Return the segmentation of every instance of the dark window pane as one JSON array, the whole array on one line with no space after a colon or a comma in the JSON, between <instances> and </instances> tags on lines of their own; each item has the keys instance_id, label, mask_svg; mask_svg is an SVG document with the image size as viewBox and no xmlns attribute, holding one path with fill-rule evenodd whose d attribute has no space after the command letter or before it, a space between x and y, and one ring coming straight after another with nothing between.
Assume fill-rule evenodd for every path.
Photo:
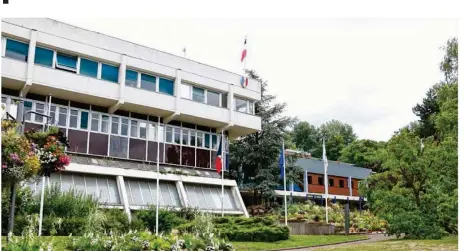
<instances>
[{"instance_id":1,"label":"dark window pane","mask_svg":"<svg viewBox=\"0 0 464 251\"><path fill-rule=\"evenodd\" d=\"M195 167L195 149L196 148L183 146L182 149L182 165Z\"/></svg>"},{"instance_id":2,"label":"dark window pane","mask_svg":"<svg viewBox=\"0 0 464 251\"><path fill-rule=\"evenodd\" d=\"M69 129L68 132L68 138L70 146L68 150L72 152L85 153L87 152L87 132L80 131Z\"/></svg>"},{"instance_id":3,"label":"dark window pane","mask_svg":"<svg viewBox=\"0 0 464 251\"><path fill-rule=\"evenodd\" d=\"M333 187L334 185L334 179L329 179L329 186Z\"/></svg>"},{"instance_id":4,"label":"dark window pane","mask_svg":"<svg viewBox=\"0 0 464 251\"><path fill-rule=\"evenodd\" d=\"M7 38L5 56L10 58L19 59L17 60L27 61L29 44L24 43L20 42L8 39Z\"/></svg>"},{"instance_id":5,"label":"dark window pane","mask_svg":"<svg viewBox=\"0 0 464 251\"><path fill-rule=\"evenodd\" d=\"M207 93L207 104L215 106L220 106L220 99L219 101L220 94L215 92L209 91Z\"/></svg>"},{"instance_id":6,"label":"dark window pane","mask_svg":"<svg viewBox=\"0 0 464 251\"><path fill-rule=\"evenodd\" d=\"M189 141L189 139L188 130L184 129L183 131L182 129L182 144L184 145L188 145Z\"/></svg>"},{"instance_id":7,"label":"dark window pane","mask_svg":"<svg viewBox=\"0 0 464 251\"><path fill-rule=\"evenodd\" d=\"M344 180L339 180L339 186L340 188L344 188Z\"/></svg>"},{"instance_id":8,"label":"dark window pane","mask_svg":"<svg viewBox=\"0 0 464 251\"><path fill-rule=\"evenodd\" d=\"M178 144L180 144L181 133L181 129L179 128L174 128L174 142Z\"/></svg>"},{"instance_id":9,"label":"dark window pane","mask_svg":"<svg viewBox=\"0 0 464 251\"><path fill-rule=\"evenodd\" d=\"M308 177L308 184L312 184L312 177L310 174Z\"/></svg>"},{"instance_id":10,"label":"dark window pane","mask_svg":"<svg viewBox=\"0 0 464 251\"><path fill-rule=\"evenodd\" d=\"M59 53L57 53L57 66L72 69L76 69L77 63L77 58L76 56L72 56Z\"/></svg>"},{"instance_id":11,"label":"dark window pane","mask_svg":"<svg viewBox=\"0 0 464 251\"><path fill-rule=\"evenodd\" d=\"M210 168L210 151L208 150L200 149L196 149L197 162L196 167L209 168Z\"/></svg>"},{"instance_id":12,"label":"dark window pane","mask_svg":"<svg viewBox=\"0 0 464 251\"><path fill-rule=\"evenodd\" d=\"M128 135L128 126L129 120L125 118L121 118L121 135L126 136Z\"/></svg>"},{"instance_id":13,"label":"dark window pane","mask_svg":"<svg viewBox=\"0 0 464 251\"><path fill-rule=\"evenodd\" d=\"M222 96L221 99L222 97L221 104L222 102L221 107L226 108L228 108L227 95L228 97L227 93L224 93L220 95Z\"/></svg>"},{"instance_id":14,"label":"dark window pane","mask_svg":"<svg viewBox=\"0 0 464 251\"><path fill-rule=\"evenodd\" d=\"M35 58L34 60L35 64L43 65L45 66L52 67L53 65L53 56L54 52L51 50L46 49L38 47L36 47L35 52Z\"/></svg>"},{"instance_id":15,"label":"dark window pane","mask_svg":"<svg viewBox=\"0 0 464 251\"><path fill-rule=\"evenodd\" d=\"M141 89L143 89L151 91L156 91L156 77L150 76L151 75L141 74Z\"/></svg>"},{"instance_id":16,"label":"dark window pane","mask_svg":"<svg viewBox=\"0 0 464 251\"><path fill-rule=\"evenodd\" d=\"M89 148L89 153L92 154L105 156L107 155L108 147L108 135L96 133L90 133Z\"/></svg>"},{"instance_id":17,"label":"dark window pane","mask_svg":"<svg viewBox=\"0 0 464 251\"><path fill-rule=\"evenodd\" d=\"M146 141L144 140L135 139L131 138L130 141L129 154L129 158L133 159L144 160L145 160L146 150Z\"/></svg>"},{"instance_id":18,"label":"dark window pane","mask_svg":"<svg viewBox=\"0 0 464 251\"><path fill-rule=\"evenodd\" d=\"M125 84L126 86L137 87L137 83L138 73L134 71L130 70L126 70L126 79Z\"/></svg>"},{"instance_id":19,"label":"dark window pane","mask_svg":"<svg viewBox=\"0 0 464 251\"><path fill-rule=\"evenodd\" d=\"M211 144L210 146L210 134L208 134L206 133L204 137L204 145L205 143L204 147L206 148L210 148Z\"/></svg>"},{"instance_id":20,"label":"dark window pane","mask_svg":"<svg viewBox=\"0 0 464 251\"><path fill-rule=\"evenodd\" d=\"M320 176L319 178L318 176L318 184L320 185L324 185L324 178Z\"/></svg>"},{"instance_id":21,"label":"dark window pane","mask_svg":"<svg viewBox=\"0 0 464 251\"><path fill-rule=\"evenodd\" d=\"M204 103L205 101L205 90L201 88L193 87L192 88L192 99L195 101Z\"/></svg>"},{"instance_id":22,"label":"dark window pane","mask_svg":"<svg viewBox=\"0 0 464 251\"><path fill-rule=\"evenodd\" d=\"M173 128L171 127L167 127L166 130L166 142L171 143L172 143L173 132Z\"/></svg>"},{"instance_id":23,"label":"dark window pane","mask_svg":"<svg viewBox=\"0 0 464 251\"><path fill-rule=\"evenodd\" d=\"M97 78L96 77L98 76L98 64L97 62L81 58L80 63L80 72L78 72L82 75L84 75Z\"/></svg>"},{"instance_id":24,"label":"dark window pane","mask_svg":"<svg viewBox=\"0 0 464 251\"><path fill-rule=\"evenodd\" d=\"M180 146L178 145L165 144L165 163L174 164L180 164Z\"/></svg>"},{"instance_id":25,"label":"dark window pane","mask_svg":"<svg viewBox=\"0 0 464 251\"><path fill-rule=\"evenodd\" d=\"M65 108L59 107L58 124L60 126L66 126L67 120L67 108Z\"/></svg>"},{"instance_id":26,"label":"dark window pane","mask_svg":"<svg viewBox=\"0 0 464 251\"><path fill-rule=\"evenodd\" d=\"M216 149L217 147L217 136L218 135L214 134L212 136L212 149Z\"/></svg>"},{"instance_id":27,"label":"dark window pane","mask_svg":"<svg viewBox=\"0 0 464 251\"><path fill-rule=\"evenodd\" d=\"M119 69L118 67L105 64L102 64L101 75L101 79L117 83L118 81L118 73Z\"/></svg>"},{"instance_id":28,"label":"dark window pane","mask_svg":"<svg viewBox=\"0 0 464 251\"><path fill-rule=\"evenodd\" d=\"M156 142L148 142L148 160L151 161L156 162L157 147L158 143ZM160 143L160 152L159 150L160 157L160 161L161 163L164 162L164 144L162 143Z\"/></svg>"},{"instance_id":29,"label":"dark window pane","mask_svg":"<svg viewBox=\"0 0 464 251\"><path fill-rule=\"evenodd\" d=\"M248 108L247 106L247 102L248 101L244 100L238 98L235 98L235 101L236 111L242 112L246 113Z\"/></svg>"},{"instance_id":30,"label":"dark window pane","mask_svg":"<svg viewBox=\"0 0 464 251\"><path fill-rule=\"evenodd\" d=\"M87 129L88 127L88 112L86 112L82 111L81 114L80 128L83 129Z\"/></svg>"},{"instance_id":31,"label":"dark window pane","mask_svg":"<svg viewBox=\"0 0 464 251\"><path fill-rule=\"evenodd\" d=\"M112 135L110 137L110 156L123 158L127 158L128 143L128 139L127 137L123 137Z\"/></svg>"},{"instance_id":32,"label":"dark window pane","mask_svg":"<svg viewBox=\"0 0 464 251\"><path fill-rule=\"evenodd\" d=\"M174 95L174 84L173 80L171 80L160 78L159 81L159 92L162 93L168 94L170 95Z\"/></svg>"}]
</instances>

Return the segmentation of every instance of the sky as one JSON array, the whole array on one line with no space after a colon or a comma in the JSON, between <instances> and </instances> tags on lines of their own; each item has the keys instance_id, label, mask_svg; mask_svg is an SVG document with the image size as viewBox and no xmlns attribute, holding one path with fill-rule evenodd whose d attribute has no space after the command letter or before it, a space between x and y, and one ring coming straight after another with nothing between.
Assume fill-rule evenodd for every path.
<instances>
[{"instance_id":1,"label":"sky","mask_svg":"<svg viewBox=\"0 0 464 251\"><path fill-rule=\"evenodd\" d=\"M247 68L256 70L261 77L268 81L268 92L277 96L277 101L287 103L285 115L294 116L317 126L333 119L352 125L359 139L388 140L394 131L418 119L412 112L412 107L421 101L428 89L443 78L438 66L445 53L439 48L445 45L447 40L458 35L458 21L454 19L305 19L132 19L59 18L64 22L143 45L183 57L182 49L186 47L186 57L193 60L230 71L240 73L241 66L240 59L245 35L248 42Z\"/></svg>"}]
</instances>

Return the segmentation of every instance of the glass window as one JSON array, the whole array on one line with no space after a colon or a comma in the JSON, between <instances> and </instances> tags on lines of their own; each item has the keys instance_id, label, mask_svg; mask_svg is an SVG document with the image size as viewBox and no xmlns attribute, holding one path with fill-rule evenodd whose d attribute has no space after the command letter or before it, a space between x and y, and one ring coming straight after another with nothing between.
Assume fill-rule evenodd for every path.
<instances>
[{"instance_id":1,"label":"glass window","mask_svg":"<svg viewBox=\"0 0 464 251\"><path fill-rule=\"evenodd\" d=\"M171 143L172 143L172 141L173 131L172 133L173 128L171 127L166 127L166 142Z\"/></svg>"},{"instance_id":2,"label":"glass window","mask_svg":"<svg viewBox=\"0 0 464 251\"><path fill-rule=\"evenodd\" d=\"M87 129L88 127L88 114L89 116L88 112L82 111L81 113L80 124L80 128L83 129Z\"/></svg>"},{"instance_id":3,"label":"glass window","mask_svg":"<svg viewBox=\"0 0 464 251\"><path fill-rule=\"evenodd\" d=\"M55 116L56 118L56 109L57 107L53 105L51 106L50 115L51 117L49 121L51 125L55 125L56 121Z\"/></svg>"},{"instance_id":4,"label":"glass window","mask_svg":"<svg viewBox=\"0 0 464 251\"><path fill-rule=\"evenodd\" d=\"M164 127L163 125L159 125L158 127L158 131L157 133L158 137L157 137L159 140L159 142L164 142Z\"/></svg>"},{"instance_id":5,"label":"glass window","mask_svg":"<svg viewBox=\"0 0 464 251\"><path fill-rule=\"evenodd\" d=\"M41 114L45 114L44 110L45 106L45 105L40 103L36 103L35 111ZM36 114L35 117L35 122L39 122L42 123L44 117Z\"/></svg>"},{"instance_id":6,"label":"glass window","mask_svg":"<svg viewBox=\"0 0 464 251\"><path fill-rule=\"evenodd\" d=\"M64 108L60 107L59 110L58 125L61 126L65 127L67 122L67 108Z\"/></svg>"},{"instance_id":7,"label":"glass window","mask_svg":"<svg viewBox=\"0 0 464 251\"><path fill-rule=\"evenodd\" d=\"M212 149L216 149L217 147L217 135L215 134L213 134L211 138L212 138Z\"/></svg>"},{"instance_id":8,"label":"glass window","mask_svg":"<svg viewBox=\"0 0 464 251\"><path fill-rule=\"evenodd\" d=\"M127 118L121 118L121 135L126 136L128 135L128 131L129 121Z\"/></svg>"},{"instance_id":9,"label":"glass window","mask_svg":"<svg viewBox=\"0 0 464 251\"><path fill-rule=\"evenodd\" d=\"M196 135L195 131L190 131L190 144L191 146L195 146L196 144L195 145L196 141L196 137L195 133Z\"/></svg>"},{"instance_id":10,"label":"glass window","mask_svg":"<svg viewBox=\"0 0 464 251\"><path fill-rule=\"evenodd\" d=\"M137 137L137 128L138 122L134 120L132 120L131 123L131 137Z\"/></svg>"},{"instance_id":11,"label":"glass window","mask_svg":"<svg viewBox=\"0 0 464 251\"><path fill-rule=\"evenodd\" d=\"M247 113L252 114L254 113L254 106L253 102L249 101L248 102L248 109Z\"/></svg>"},{"instance_id":12,"label":"glass window","mask_svg":"<svg viewBox=\"0 0 464 251\"><path fill-rule=\"evenodd\" d=\"M324 185L324 178L321 176L319 176L318 179L318 184L320 185Z\"/></svg>"},{"instance_id":13,"label":"glass window","mask_svg":"<svg viewBox=\"0 0 464 251\"><path fill-rule=\"evenodd\" d=\"M196 144L197 142L197 147L203 147L203 133L201 132L197 132L197 140Z\"/></svg>"},{"instance_id":14,"label":"glass window","mask_svg":"<svg viewBox=\"0 0 464 251\"><path fill-rule=\"evenodd\" d=\"M101 75L101 79L117 83L118 81L118 77L119 69L118 67L105 64L102 64Z\"/></svg>"},{"instance_id":15,"label":"glass window","mask_svg":"<svg viewBox=\"0 0 464 251\"><path fill-rule=\"evenodd\" d=\"M187 129L183 129L182 132L182 144L184 145L188 145L189 139L189 134L188 136L189 131Z\"/></svg>"},{"instance_id":16,"label":"glass window","mask_svg":"<svg viewBox=\"0 0 464 251\"><path fill-rule=\"evenodd\" d=\"M195 101L204 103L205 101L205 93L204 95L205 90L200 88L194 87L192 87L192 99Z\"/></svg>"},{"instance_id":17,"label":"glass window","mask_svg":"<svg viewBox=\"0 0 464 251\"><path fill-rule=\"evenodd\" d=\"M178 144L180 144L181 133L181 129L179 128L174 128L174 142Z\"/></svg>"},{"instance_id":18,"label":"glass window","mask_svg":"<svg viewBox=\"0 0 464 251\"><path fill-rule=\"evenodd\" d=\"M160 78L159 79L159 92L162 93L168 94L170 95L174 95L174 82L175 81L166 79Z\"/></svg>"},{"instance_id":19,"label":"glass window","mask_svg":"<svg viewBox=\"0 0 464 251\"><path fill-rule=\"evenodd\" d=\"M28 111L32 111L32 107L33 103L29 101L25 101L24 104L24 114ZM24 119L30 121L32 116L32 115L33 114L29 113L25 115Z\"/></svg>"},{"instance_id":20,"label":"glass window","mask_svg":"<svg viewBox=\"0 0 464 251\"><path fill-rule=\"evenodd\" d=\"M51 67L53 66L53 56L54 52L51 50L43 48L37 47L35 49L35 54L34 63L37 64L46 66Z\"/></svg>"},{"instance_id":21,"label":"glass window","mask_svg":"<svg viewBox=\"0 0 464 251\"><path fill-rule=\"evenodd\" d=\"M339 186L340 188L344 188L344 180L339 180Z\"/></svg>"},{"instance_id":22,"label":"glass window","mask_svg":"<svg viewBox=\"0 0 464 251\"><path fill-rule=\"evenodd\" d=\"M93 61L82 58L80 60L80 69L79 73L82 75L93 77L95 77L95 79L98 75L98 62Z\"/></svg>"},{"instance_id":23,"label":"glass window","mask_svg":"<svg viewBox=\"0 0 464 251\"><path fill-rule=\"evenodd\" d=\"M102 115L101 127L101 131L105 133L109 132L108 131L109 117L110 116L104 115ZM116 130L117 132L117 129Z\"/></svg>"},{"instance_id":24,"label":"glass window","mask_svg":"<svg viewBox=\"0 0 464 251\"><path fill-rule=\"evenodd\" d=\"M210 134L206 133L204 134L204 138L205 146L203 147L207 148L210 148Z\"/></svg>"},{"instance_id":25,"label":"glass window","mask_svg":"<svg viewBox=\"0 0 464 251\"><path fill-rule=\"evenodd\" d=\"M226 108L228 107L227 96L228 96L227 93L222 93L221 96L221 107Z\"/></svg>"},{"instance_id":26,"label":"glass window","mask_svg":"<svg viewBox=\"0 0 464 251\"><path fill-rule=\"evenodd\" d=\"M119 118L117 117L112 117L112 121L111 132L113 134L118 134L119 130Z\"/></svg>"},{"instance_id":27,"label":"glass window","mask_svg":"<svg viewBox=\"0 0 464 251\"><path fill-rule=\"evenodd\" d=\"M151 123L149 124L148 135L148 139L151 141L155 141L156 139L156 124Z\"/></svg>"},{"instance_id":28,"label":"glass window","mask_svg":"<svg viewBox=\"0 0 464 251\"><path fill-rule=\"evenodd\" d=\"M28 57L28 51L29 45L25 43L20 42L8 39L7 38L6 45L6 49L5 56L10 58L19 59L17 60L27 61Z\"/></svg>"},{"instance_id":29,"label":"glass window","mask_svg":"<svg viewBox=\"0 0 464 251\"><path fill-rule=\"evenodd\" d=\"M125 84L126 86L137 87L138 72L130 70L126 70L126 77Z\"/></svg>"},{"instance_id":30,"label":"glass window","mask_svg":"<svg viewBox=\"0 0 464 251\"><path fill-rule=\"evenodd\" d=\"M57 58L56 67L59 68L67 70L76 71L77 63L77 58L76 56L72 56L59 53L57 53Z\"/></svg>"},{"instance_id":31,"label":"glass window","mask_svg":"<svg viewBox=\"0 0 464 251\"><path fill-rule=\"evenodd\" d=\"M99 128L99 123L100 115L96 113L92 113L91 118L91 130L94 131L99 131L98 126Z\"/></svg>"},{"instance_id":32,"label":"glass window","mask_svg":"<svg viewBox=\"0 0 464 251\"><path fill-rule=\"evenodd\" d=\"M70 116L70 120L69 127L76 128L77 128L78 116L78 110L75 110L71 109Z\"/></svg>"},{"instance_id":33,"label":"glass window","mask_svg":"<svg viewBox=\"0 0 464 251\"><path fill-rule=\"evenodd\" d=\"M147 124L145 122L141 122L139 128L139 137L143 139L147 138L146 137L147 131Z\"/></svg>"},{"instance_id":34,"label":"glass window","mask_svg":"<svg viewBox=\"0 0 464 251\"><path fill-rule=\"evenodd\" d=\"M308 184L312 184L312 177L310 174L308 177Z\"/></svg>"},{"instance_id":35,"label":"glass window","mask_svg":"<svg viewBox=\"0 0 464 251\"><path fill-rule=\"evenodd\" d=\"M156 91L156 77L150 76L151 75L141 74L141 89L143 89L151 91Z\"/></svg>"},{"instance_id":36,"label":"glass window","mask_svg":"<svg viewBox=\"0 0 464 251\"><path fill-rule=\"evenodd\" d=\"M181 84L181 97L187 99L191 99L191 86L185 84Z\"/></svg>"},{"instance_id":37,"label":"glass window","mask_svg":"<svg viewBox=\"0 0 464 251\"><path fill-rule=\"evenodd\" d=\"M235 99L236 107L236 111L242 112L246 113L248 108L247 107L247 101L242 99L236 98Z\"/></svg>"},{"instance_id":38,"label":"glass window","mask_svg":"<svg viewBox=\"0 0 464 251\"><path fill-rule=\"evenodd\" d=\"M329 179L329 186L333 187L334 185L334 179Z\"/></svg>"},{"instance_id":39,"label":"glass window","mask_svg":"<svg viewBox=\"0 0 464 251\"><path fill-rule=\"evenodd\" d=\"M207 91L207 104L220 107L220 94L215 92L209 91Z\"/></svg>"}]
</instances>

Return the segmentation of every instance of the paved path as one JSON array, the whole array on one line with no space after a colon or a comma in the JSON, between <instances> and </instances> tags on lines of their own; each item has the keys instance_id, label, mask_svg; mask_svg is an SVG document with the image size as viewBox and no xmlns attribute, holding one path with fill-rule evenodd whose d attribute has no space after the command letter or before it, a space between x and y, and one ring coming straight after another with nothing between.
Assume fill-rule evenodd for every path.
<instances>
[{"instance_id":1,"label":"paved path","mask_svg":"<svg viewBox=\"0 0 464 251\"><path fill-rule=\"evenodd\" d=\"M383 234L371 234L367 235L369 239L352 242L335 244L317 247L304 248L294 249L288 249L285 251L308 251L319 250L323 248L334 247L339 247L356 245L380 241L392 239L396 239L396 236L386 236Z\"/></svg>"}]
</instances>

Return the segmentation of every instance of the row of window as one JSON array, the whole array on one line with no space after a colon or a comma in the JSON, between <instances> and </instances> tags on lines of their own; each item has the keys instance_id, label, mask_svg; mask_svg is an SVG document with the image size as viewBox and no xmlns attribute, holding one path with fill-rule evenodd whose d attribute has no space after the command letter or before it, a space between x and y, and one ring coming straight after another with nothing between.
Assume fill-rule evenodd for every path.
<instances>
[{"instance_id":1,"label":"row of window","mask_svg":"<svg viewBox=\"0 0 464 251\"><path fill-rule=\"evenodd\" d=\"M83 75L117 83L119 78L119 67L112 65L76 56L70 55L53 50L37 46L35 49L35 56L34 63L40 65ZM170 95L174 95L174 80L167 79L127 69L125 85L127 86ZM219 107L227 108L227 93L221 93L201 88L186 84L181 84L181 97L191 100ZM26 61L28 60L29 45L25 43L10 39L6 39L6 47L5 56L19 60ZM254 102L252 101L235 97L235 110L243 113L254 114Z\"/></svg>"},{"instance_id":2,"label":"row of window","mask_svg":"<svg viewBox=\"0 0 464 251\"><path fill-rule=\"evenodd\" d=\"M338 180L338 187L341 188L345 188L345 180L340 180L342 179ZM324 178L323 176L319 176L317 185L324 185ZM329 187L334 187L334 184L335 182L333 178L329 178ZM311 176L308 176L308 184L313 184ZM351 187L354 188L354 181L351 181Z\"/></svg>"}]
</instances>

